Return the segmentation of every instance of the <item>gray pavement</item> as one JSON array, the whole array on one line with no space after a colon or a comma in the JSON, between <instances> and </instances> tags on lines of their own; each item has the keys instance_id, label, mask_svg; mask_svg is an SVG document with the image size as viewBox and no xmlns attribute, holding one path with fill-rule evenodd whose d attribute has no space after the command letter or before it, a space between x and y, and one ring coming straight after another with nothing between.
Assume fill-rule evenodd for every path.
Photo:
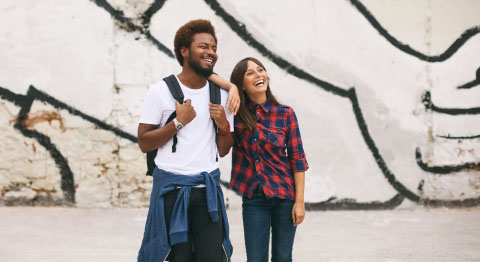
<instances>
[{"instance_id":1,"label":"gray pavement","mask_svg":"<svg viewBox=\"0 0 480 262\"><path fill-rule=\"evenodd\" d=\"M480 209L438 209L412 208L403 210L381 211L347 211L307 212L305 222L298 228L294 249L293 260L302 262L317 261L344 262L361 261L480 261ZM86 209L50 207L0 207L0 261L7 262L75 261L104 262L136 262L136 256L141 240L147 209L143 208ZM243 245L243 233L241 210L228 210L231 227L231 237L234 248L233 262L246 261L245 249Z\"/></svg>"}]
</instances>

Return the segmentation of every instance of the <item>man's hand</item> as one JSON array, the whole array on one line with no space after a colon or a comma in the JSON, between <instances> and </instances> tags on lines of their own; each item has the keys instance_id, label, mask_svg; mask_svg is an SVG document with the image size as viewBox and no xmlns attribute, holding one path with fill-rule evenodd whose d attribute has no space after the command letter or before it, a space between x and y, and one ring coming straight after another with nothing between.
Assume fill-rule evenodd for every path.
<instances>
[{"instance_id":1,"label":"man's hand","mask_svg":"<svg viewBox=\"0 0 480 262\"><path fill-rule=\"evenodd\" d=\"M179 122L184 126L190 122L196 117L196 113L193 106L191 105L191 101L192 100L188 99L182 104L178 103L178 101L176 101L176 117Z\"/></svg>"},{"instance_id":2,"label":"man's hand","mask_svg":"<svg viewBox=\"0 0 480 262\"><path fill-rule=\"evenodd\" d=\"M222 157L226 156L229 152L234 142L233 135L234 134L230 132L230 128L228 120L227 120L224 107L220 105L209 103L210 111L210 116L215 122L218 128L219 134L217 142L217 145L219 156Z\"/></svg>"},{"instance_id":3,"label":"man's hand","mask_svg":"<svg viewBox=\"0 0 480 262\"><path fill-rule=\"evenodd\" d=\"M226 117L225 111L223 106L221 105L209 103L210 111L210 115L212 119L214 119L215 122L220 131L226 131L226 128L227 130L229 126L228 121Z\"/></svg>"},{"instance_id":4,"label":"man's hand","mask_svg":"<svg viewBox=\"0 0 480 262\"><path fill-rule=\"evenodd\" d=\"M302 223L304 219L305 215L305 206L303 202L295 202L293 207L292 210L292 214L293 226L296 226Z\"/></svg>"},{"instance_id":5,"label":"man's hand","mask_svg":"<svg viewBox=\"0 0 480 262\"><path fill-rule=\"evenodd\" d=\"M228 112L230 115L233 111L234 115L236 115L239 109L240 105L240 99L237 86L235 84L231 83L230 82L230 86L228 99L227 102Z\"/></svg>"}]
</instances>

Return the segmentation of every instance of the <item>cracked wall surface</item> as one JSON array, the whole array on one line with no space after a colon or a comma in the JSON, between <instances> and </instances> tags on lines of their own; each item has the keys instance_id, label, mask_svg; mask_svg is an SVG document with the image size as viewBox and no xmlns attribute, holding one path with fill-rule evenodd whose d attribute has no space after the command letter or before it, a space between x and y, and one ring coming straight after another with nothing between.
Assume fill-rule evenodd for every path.
<instances>
[{"instance_id":1,"label":"cracked wall surface","mask_svg":"<svg viewBox=\"0 0 480 262\"><path fill-rule=\"evenodd\" d=\"M3 33L0 46L0 205L72 205L84 207L148 206L151 187L151 177L146 177L145 157L136 144L136 130L142 104L148 86L181 69L173 55L173 38L176 30L187 21L199 18L211 20L217 30L219 59L214 71L228 79L234 64L245 56L258 57L267 67L273 91L281 102L293 106L298 117L310 169L307 173L306 206L313 210L352 209L392 209L402 204L413 205L468 207L480 205L480 38L480 2L473 0L448 1L444 0L398 1L388 0L292 1L162 0L71 0L67 6L60 0L33 1L1 0L0 28ZM227 206L239 209L242 199L228 188L231 161L228 155L220 163Z\"/></svg>"}]
</instances>

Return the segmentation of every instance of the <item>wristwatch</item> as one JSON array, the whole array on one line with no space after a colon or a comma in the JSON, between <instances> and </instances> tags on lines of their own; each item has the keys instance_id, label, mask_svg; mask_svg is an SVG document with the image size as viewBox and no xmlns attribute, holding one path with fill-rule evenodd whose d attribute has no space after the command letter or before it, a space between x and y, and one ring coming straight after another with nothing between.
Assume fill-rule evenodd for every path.
<instances>
[{"instance_id":1,"label":"wristwatch","mask_svg":"<svg viewBox=\"0 0 480 262\"><path fill-rule=\"evenodd\" d=\"M173 120L175 127L177 130L178 131L182 129L184 127L182 123L180 123L175 117Z\"/></svg>"}]
</instances>

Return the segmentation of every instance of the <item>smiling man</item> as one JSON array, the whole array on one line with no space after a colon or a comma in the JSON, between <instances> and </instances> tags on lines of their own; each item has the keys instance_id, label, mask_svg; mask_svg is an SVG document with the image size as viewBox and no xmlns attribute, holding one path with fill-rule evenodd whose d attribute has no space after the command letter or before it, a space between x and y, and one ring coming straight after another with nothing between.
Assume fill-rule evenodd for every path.
<instances>
[{"instance_id":1,"label":"smiling man","mask_svg":"<svg viewBox=\"0 0 480 262\"><path fill-rule=\"evenodd\" d=\"M155 168L153 172L153 185L144 236L137 261L166 261L184 262L203 261L230 261L232 250L228 232L228 223L220 183L217 152L222 157L228 153L233 143L233 114L226 114L227 91L220 90L221 104L210 104L210 83L207 78L212 72L217 59L217 40L214 29L210 22L205 20L194 20L184 25L177 31L174 42L176 58L182 67L181 73L151 86L146 96L138 129L138 143L143 153L158 149L155 159ZM175 100L166 81L178 82L185 99L183 105ZM176 117L172 116L176 111Z\"/></svg>"}]
</instances>

